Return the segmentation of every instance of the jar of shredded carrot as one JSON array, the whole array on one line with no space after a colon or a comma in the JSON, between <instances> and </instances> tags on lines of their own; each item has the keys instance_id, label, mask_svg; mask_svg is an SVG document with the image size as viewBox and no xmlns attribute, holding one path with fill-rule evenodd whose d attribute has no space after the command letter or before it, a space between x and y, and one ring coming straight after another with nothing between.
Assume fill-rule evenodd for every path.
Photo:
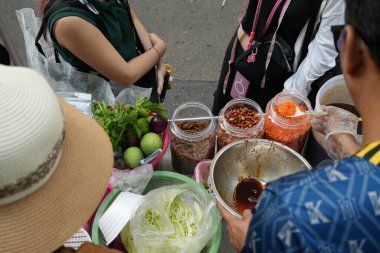
<instances>
[{"instance_id":1,"label":"jar of shredded carrot","mask_svg":"<svg viewBox=\"0 0 380 253\"><path fill-rule=\"evenodd\" d=\"M305 97L297 93L289 92L281 92L274 97L267 105L266 109L265 124L265 138L282 143L300 153L302 150L311 126L311 122L312 116L306 115L294 117L298 107L298 110L303 112L312 110L309 100Z\"/></svg>"}]
</instances>

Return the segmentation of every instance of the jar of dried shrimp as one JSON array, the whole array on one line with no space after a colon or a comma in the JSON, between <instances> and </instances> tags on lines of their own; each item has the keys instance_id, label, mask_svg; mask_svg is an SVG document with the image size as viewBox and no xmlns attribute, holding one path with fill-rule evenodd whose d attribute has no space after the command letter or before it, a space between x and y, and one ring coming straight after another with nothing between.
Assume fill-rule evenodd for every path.
<instances>
[{"instance_id":1,"label":"jar of dried shrimp","mask_svg":"<svg viewBox=\"0 0 380 253\"><path fill-rule=\"evenodd\" d=\"M172 165L173 169L185 175L193 175L196 164L202 160L207 159L213 159L215 152L215 133L216 123L213 114L207 106L198 102L186 102L178 107L174 112L170 126L171 134L171 143Z\"/></svg>"}]
</instances>

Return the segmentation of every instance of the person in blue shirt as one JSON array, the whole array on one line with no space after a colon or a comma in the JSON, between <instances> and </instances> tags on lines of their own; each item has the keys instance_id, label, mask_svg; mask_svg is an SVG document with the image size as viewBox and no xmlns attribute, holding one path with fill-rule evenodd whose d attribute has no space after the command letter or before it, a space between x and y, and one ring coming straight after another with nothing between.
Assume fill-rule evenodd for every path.
<instances>
[{"instance_id":1,"label":"person in blue shirt","mask_svg":"<svg viewBox=\"0 0 380 253\"><path fill-rule=\"evenodd\" d=\"M363 145L359 146L356 142L353 132L357 118L343 109L328 107L329 115L323 119L317 119L314 125L318 131L325 135L327 148L337 153L342 159L321 166L311 171L306 171L283 178L268 184L255 210L246 210L243 214L243 219L239 219L229 213L217 202L218 207L227 224L231 243L238 252L380 252L380 115L378 111L380 107L380 29L380 0L346 0L346 25L332 27L337 48L340 52L342 68L348 88L363 122Z\"/></svg>"}]
</instances>

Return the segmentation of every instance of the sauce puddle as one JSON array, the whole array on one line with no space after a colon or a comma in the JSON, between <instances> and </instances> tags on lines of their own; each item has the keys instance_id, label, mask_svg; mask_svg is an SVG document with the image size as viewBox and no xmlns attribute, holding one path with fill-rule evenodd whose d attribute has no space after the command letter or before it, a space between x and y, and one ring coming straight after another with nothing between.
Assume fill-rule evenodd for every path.
<instances>
[{"instance_id":1,"label":"sauce puddle","mask_svg":"<svg viewBox=\"0 0 380 253\"><path fill-rule=\"evenodd\" d=\"M265 186L265 183L258 180L254 178L245 178L239 182L235 189L234 194L234 207L239 213L243 213L243 211L247 209L251 209L255 207L258 201L260 196L262 193Z\"/></svg>"}]
</instances>

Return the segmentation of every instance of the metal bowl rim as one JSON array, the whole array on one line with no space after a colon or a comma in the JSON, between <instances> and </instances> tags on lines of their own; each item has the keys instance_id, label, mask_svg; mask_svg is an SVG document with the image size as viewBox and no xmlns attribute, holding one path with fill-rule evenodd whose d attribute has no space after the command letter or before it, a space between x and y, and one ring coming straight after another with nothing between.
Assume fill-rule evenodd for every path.
<instances>
[{"instance_id":1,"label":"metal bowl rim","mask_svg":"<svg viewBox=\"0 0 380 253\"><path fill-rule=\"evenodd\" d=\"M258 141L258 143L264 143L280 147L288 151L293 154L303 162L306 166L308 170L312 170L312 167L307 160L294 150L283 144L275 141L265 139L251 138L250 139L246 139L237 141L229 144L222 148L216 155L213 159L210 168L210 174L211 184L210 186L212 191L216 198L222 206L230 212L230 213L239 218L242 219L242 216L234 210L227 205L223 199L219 194L218 190L216 188L214 181L214 170L216 162L223 154L233 146L238 145L247 141Z\"/></svg>"}]
</instances>

